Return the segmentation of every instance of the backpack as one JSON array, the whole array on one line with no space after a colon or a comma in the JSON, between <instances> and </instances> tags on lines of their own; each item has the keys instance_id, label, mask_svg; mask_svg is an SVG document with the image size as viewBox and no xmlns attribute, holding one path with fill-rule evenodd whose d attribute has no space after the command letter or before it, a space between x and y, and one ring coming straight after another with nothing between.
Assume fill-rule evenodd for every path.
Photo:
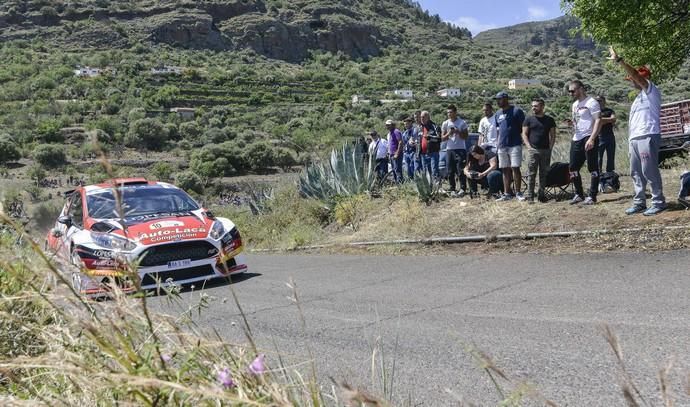
<instances>
[{"instance_id":1,"label":"backpack","mask_svg":"<svg viewBox=\"0 0 690 407\"><path fill-rule=\"evenodd\" d=\"M690 195L690 171L686 171L681 174L680 179L680 189L678 197L680 198L684 198Z\"/></svg>"},{"instance_id":2,"label":"backpack","mask_svg":"<svg viewBox=\"0 0 690 407\"><path fill-rule=\"evenodd\" d=\"M603 193L608 193L619 192L620 186L619 175L615 172L606 172L601 174L599 184L599 191Z\"/></svg>"},{"instance_id":3,"label":"backpack","mask_svg":"<svg viewBox=\"0 0 690 407\"><path fill-rule=\"evenodd\" d=\"M561 186L567 186L570 182L570 176L569 163L555 162L551 164L550 168L547 173L546 180L546 186L552 187Z\"/></svg>"}]
</instances>

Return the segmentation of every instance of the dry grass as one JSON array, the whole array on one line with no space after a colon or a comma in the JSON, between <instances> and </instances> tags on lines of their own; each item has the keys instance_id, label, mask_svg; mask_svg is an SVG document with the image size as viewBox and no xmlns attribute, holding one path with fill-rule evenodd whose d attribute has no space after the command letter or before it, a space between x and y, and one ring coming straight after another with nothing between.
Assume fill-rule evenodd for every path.
<instances>
[{"instance_id":1,"label":"dry grass","mask_svg":"<svg viewBox=\"0 0 690 407\"><path fill-rule=\"evenodd\" d=\"M690 220L690 214L674 201L679 187L679 176L688 165L686 160L675 168L662 170L665 193L670 209L654 217L628 216L625 211L632 203L632 184L629 177L621 177L621 189L618 193L600 194L598 204L593 206L573 206L566 201L530 204L518 201L500 202L485 198L473 199L466 197L459 199L446 198L427 207L413 195L394 191L380 200L379 210L363 214L362 226L355 231L341 231L326 236L326 243L345 243L359 241L388 240L479 235L518 234L526 233L593 230L616 230L628 228L647 228L651 229L667 226L687 225ZM606 247L611 249L612 240L604 235L593 236ZM622 249L630 239L622 233L623 239L614 239ZM631 238L638 242L646 237L642 234ZM669 249L680 246L669 240ZM687 240L681 236L680 242L686 247ZM586 189L588 180L584 180Z\"/></svg>"}]
</instances>

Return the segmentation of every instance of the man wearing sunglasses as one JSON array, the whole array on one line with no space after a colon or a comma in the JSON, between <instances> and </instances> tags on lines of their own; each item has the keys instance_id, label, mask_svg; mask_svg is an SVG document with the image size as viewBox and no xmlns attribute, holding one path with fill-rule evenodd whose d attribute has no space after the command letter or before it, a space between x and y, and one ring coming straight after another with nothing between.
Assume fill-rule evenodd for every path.
<instances>
[{"instance_id":1,"label":"man wearing sunglasses","mask_svg":"<svg viewBox=\"0 0 690 407\"><path fill-rule=\"evenodd\" d=\"M600 106L596 100L587 94L583 83L578 80L572 80L568 86L568 92L573 100L571 113L574 130L570 152L570 176L577 192L570 203L575 204L592 205L596 203L599 181L598 154L598 147L597 138L601 129ZM591 175L590 194L585 199L580 170L585 163Z\"/></svg>"}]
</instances>

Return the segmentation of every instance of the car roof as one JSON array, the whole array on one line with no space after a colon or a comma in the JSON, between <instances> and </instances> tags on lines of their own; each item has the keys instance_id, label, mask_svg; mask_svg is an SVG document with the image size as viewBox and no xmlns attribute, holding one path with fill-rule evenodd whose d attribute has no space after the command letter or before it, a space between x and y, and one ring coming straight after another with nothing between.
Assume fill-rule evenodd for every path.
<instances>
[{"instance_id":1,"label":"car roof","mask_svg":"<svg viewBox=\"0 0 690 407\"><path fill-rule=\"evenodd\" d=\"M103 192L103 190L111 189L116 186L121 188L122 187L134 186L141 187L156 187L158 186L166 188L179 189L178 187L168 183L156 181L149 181L144 178L117 178L112 180L97 184L88 185L81 188L88 194L96 192Z\"/></svg>"}]
</instances>

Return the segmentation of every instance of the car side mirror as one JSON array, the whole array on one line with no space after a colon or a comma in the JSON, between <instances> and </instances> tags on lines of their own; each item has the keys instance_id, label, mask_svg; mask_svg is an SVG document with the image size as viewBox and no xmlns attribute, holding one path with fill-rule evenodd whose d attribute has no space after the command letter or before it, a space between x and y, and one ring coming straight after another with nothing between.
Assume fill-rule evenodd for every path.
<instances>
[{"instance_id":1,"label":"car side mirror","mask_svg":"<svg viewBox=\"0 0 690 407\"><path fill-rule=\"evenodd\" d=\"M63 224L68 227L72 226L72 221L71 217L66 215L61 215L63 216L59 216L57 220L58 223Z\"/></svg>"},{"instance_id":2,"label":"car side mirror","mask_svg":"<svg viewBox=\"0 0 690 407\"><path fill-rule=\"evenodd\" d=\"M63 232L58 229L53 229L51 232L52 236L55 238L59 238L63 236Z\"/></svg>"}]
</instances>

